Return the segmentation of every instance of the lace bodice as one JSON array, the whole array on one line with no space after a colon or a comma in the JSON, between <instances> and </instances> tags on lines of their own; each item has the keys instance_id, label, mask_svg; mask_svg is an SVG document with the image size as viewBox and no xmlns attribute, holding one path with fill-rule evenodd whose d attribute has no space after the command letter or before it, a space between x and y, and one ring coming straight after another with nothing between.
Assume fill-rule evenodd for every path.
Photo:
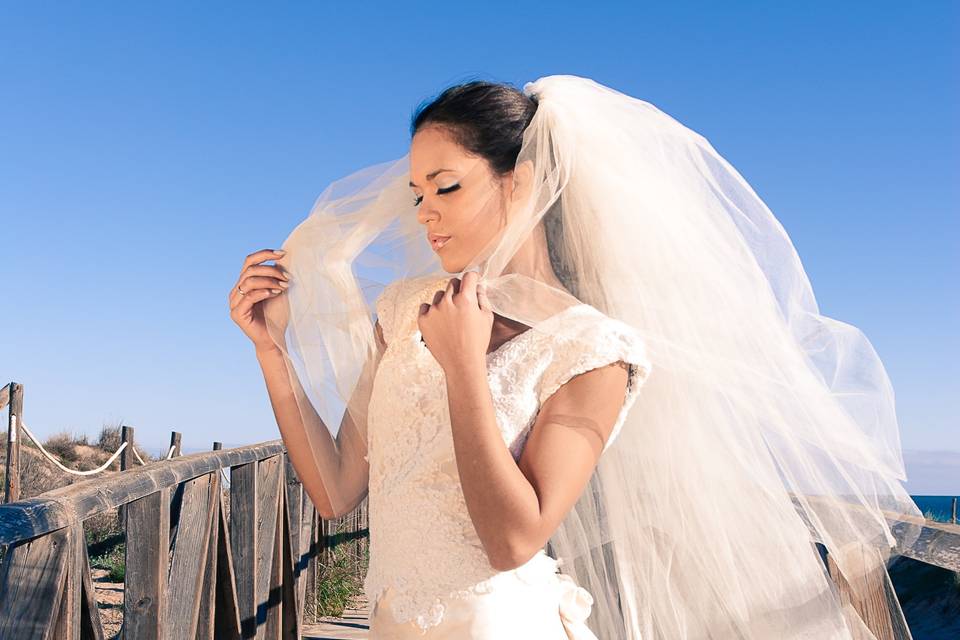
<instances>
[{"instance_id":1,"label":"lace bodice","mask_svg":"<svg viewBox=\"0 0 960 640\"><path fill-rule=\"evenodd\" d=\"M435 290L444 288L446 280L430 279L396 281L386 288L376 302L378 317L387 344L374 381L368 416L370 564L363 587L371 603L391 584L396 590L392 612L399 622L412 620L425 629L442 621L444 607L441 598L480 592L493 588L498 572L489 563L466 507L457 470L443 370L420 339L417 321L420 302L431 302ZM552 334L527 329L487 355L488 380L500 432L514 459L518 461L541 404L566 381L582 372L621 360L628 364L629 380L625 401L605 449L615 440L626 415L651 367L641 338L626 324L609 317L590 305L577 305L543 322L563 322L561 331ZM512 571L523 577L526 565Z\"/></svg>"}]
</instances>

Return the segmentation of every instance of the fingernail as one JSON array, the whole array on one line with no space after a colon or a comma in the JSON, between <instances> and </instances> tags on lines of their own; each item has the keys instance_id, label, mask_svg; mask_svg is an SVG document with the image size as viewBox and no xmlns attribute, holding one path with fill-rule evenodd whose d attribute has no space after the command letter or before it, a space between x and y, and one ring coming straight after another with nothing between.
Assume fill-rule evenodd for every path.
<instances>
[{"instance_id":1,"label":"fingernail","mask_svg":"<svg viewBox=\"0 0 960 640\"><path fill-rule=\"evenodd\" d=\"M270 290L275 294L279 294L283 290L274 288Z\"/></svg>"},{"instance_id":2,"label":"fingernail","mask_svg":"<svg viewBox=\"0 0 960 640\"><path fill-rule=\"evenodd\" d=\"M286 288L290 286L291 285L287 282L282 280L281 279L278 283L280 286Z\"/></svg>"},{"instance_id":3,"label":"fingernail","mask_svg":"<svg viewBox=\"0 0 960 640\"><path fill-rule=\"evenodd\" d=\"M275 250L274 253L281 256L285 255L286 251L284 250Z\"/></svg>"}]
</instances>

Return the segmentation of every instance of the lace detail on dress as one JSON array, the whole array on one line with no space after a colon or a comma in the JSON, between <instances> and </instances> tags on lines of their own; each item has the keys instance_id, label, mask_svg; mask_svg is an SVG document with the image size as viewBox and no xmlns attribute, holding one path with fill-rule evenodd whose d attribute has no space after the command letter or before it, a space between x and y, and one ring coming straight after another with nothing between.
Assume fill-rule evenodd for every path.
<instances>
[{"instance_id":1,"label":"lace detail on dress","mask_svg":"<svg viewBox=\"0 0 960 640\"><path fill-rule=\"evenodd\" d=\"M542 552L522 566L508 572L498 572L490 564L468 512L459 481L443 371L421 339L416 323L420 302L430 302L436 289L444 287L447 279L424 278L391 283L375 302L387 346L375 376L368 417L370 564L363 586L372 606L389 585L395 589L391 610L398 623L413 621L424 630L441 622L445 611L442 598L463 597L488 591L506 574L527 579L549 579L554 570L544 571ZM514 337L487 355L488 379L500 433L515 460L519 459L543 398L577 372L622 359L633 366L628 403L632 401L642 376L649 368L640 338L627 327L585 304L569 308L545 322L564 322L559 335L530 329Z\"/></svg>"}]
</instances>

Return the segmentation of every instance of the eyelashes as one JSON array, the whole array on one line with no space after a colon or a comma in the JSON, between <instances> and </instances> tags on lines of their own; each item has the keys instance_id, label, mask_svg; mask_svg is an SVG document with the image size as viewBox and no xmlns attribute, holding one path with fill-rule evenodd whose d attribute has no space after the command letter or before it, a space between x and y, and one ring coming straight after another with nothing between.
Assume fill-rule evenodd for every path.
<instances>
[{"instance_id":1,"label":"eyelashes","mask_svg":"<svg viewBox=\"0 0 960 640\"><path fill-rule=\"evenodd\" d=\"M459 189L461 185L458 182L446 188L438 189L436 194L441 195L446 194L455 191ZM419 206L423 199L423 195L415 198L414 202L414 206Z\"/></svg>"}]
</instances>

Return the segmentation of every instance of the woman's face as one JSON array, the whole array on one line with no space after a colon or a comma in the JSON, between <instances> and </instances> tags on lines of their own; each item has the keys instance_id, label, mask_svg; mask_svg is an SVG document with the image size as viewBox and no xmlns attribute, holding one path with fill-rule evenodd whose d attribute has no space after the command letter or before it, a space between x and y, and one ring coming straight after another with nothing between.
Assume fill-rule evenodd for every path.
<instances>
[{"instance_id":1,"label":"woman's face","mask_svg":"<svg viewBox=\"0 0 960 640\"><path fill-rule=\"evenodd\" d=\"M481 157L469 155L465 149L453 141L445 129L437 126L426 126L418 131L412 140L409 155L410 188L418 205L418 221L424 226L425 240L437 254L444 270L449 273L458 273L470 265L480 252L487 248L505 225L503 213L503 191L511 181L510 173L503 180L494 176L488 162Z\"/></svg>"}]
</instances>

